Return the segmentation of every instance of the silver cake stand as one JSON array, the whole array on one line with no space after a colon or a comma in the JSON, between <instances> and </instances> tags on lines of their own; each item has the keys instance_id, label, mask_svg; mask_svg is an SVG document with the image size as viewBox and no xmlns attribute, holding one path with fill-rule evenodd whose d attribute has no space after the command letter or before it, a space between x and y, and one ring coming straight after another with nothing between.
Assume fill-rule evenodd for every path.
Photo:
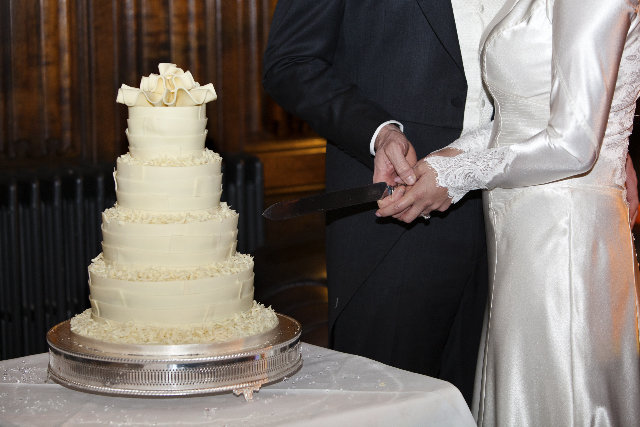
<instances>
[{"instance_id":1,"label":"silver cake stand","mask_svg":"<svg viewBox=\"0 0 640 427\"><path fill-rule=\"evenodd\" d=\"M64 386L82 391L109 395L163 397L208 394L232 390L237 395L241 394L249 401L262 385L280 380L298 370L302 363L300 344L301 326L297 321L287 316L277 314L279 322L276 327L265 333L220 344L195 344L173 345L117 344L97 340L72 333L69 319L53 327L47 334L49 349L49 378Z\"/></svg>"}]
</instances>

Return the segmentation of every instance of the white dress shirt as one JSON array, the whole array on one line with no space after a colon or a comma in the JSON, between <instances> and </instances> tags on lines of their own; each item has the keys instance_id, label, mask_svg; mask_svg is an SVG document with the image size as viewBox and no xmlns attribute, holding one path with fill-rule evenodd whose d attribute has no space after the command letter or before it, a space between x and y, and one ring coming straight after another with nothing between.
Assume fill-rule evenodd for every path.
<instances>
[{"instance_id":1,"label":"white dress shirt","mask_svg":"<svg viewBox=\"0 0 640 427\"><path fill-rule=\"evenodd\" d=\"M482 83L480 64L480 41L484 32L506 0L451 0L458 36L468 90L465 107L463 126L463 134L485 124L490 121L493 109L490 99Z\"/></svg>"}]
</instances>

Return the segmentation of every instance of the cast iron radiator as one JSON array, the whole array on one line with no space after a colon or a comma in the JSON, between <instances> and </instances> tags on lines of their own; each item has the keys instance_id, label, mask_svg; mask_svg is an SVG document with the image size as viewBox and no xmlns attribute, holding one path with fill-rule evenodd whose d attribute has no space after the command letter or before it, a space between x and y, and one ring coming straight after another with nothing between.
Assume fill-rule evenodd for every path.
<instances>
[{"instance_id":1,"label":"cast iron radiator","mask_svg":"<svg viewBox=\"0 0 640 427\"><path fill-rule=\"evenodd\" d=\"M101 250L101 212L115 203L115 192L112 174L113 165L76 167L52 171L23 171L15 173L0 172L0 360L47 351L45 334L49 328L88 308L88 264ZM264 243L264 229L261 214L263 207L263 166L257 158L245 154L223 156L223 190L222 199L240 214L239 223L238 252L251 253Z\"/></svg>"}]
</instances>

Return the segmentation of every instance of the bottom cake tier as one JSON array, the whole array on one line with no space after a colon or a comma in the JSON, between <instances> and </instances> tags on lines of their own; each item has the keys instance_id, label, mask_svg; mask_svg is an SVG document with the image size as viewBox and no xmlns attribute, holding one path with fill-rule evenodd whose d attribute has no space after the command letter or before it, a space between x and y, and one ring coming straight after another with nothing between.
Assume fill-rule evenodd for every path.
<instances>
[{"instance_id":1,"label":"bottom cake tier","mask_svg":"<svg viewBox=\"0 0 640 427\"><path fill-rule=\"evenodd\" d=\"M278 325L278 318L276 314L270 307L266 307L254 301L252 307L248 310L237 313L225 319L212 322L176 326L139 324L133 321L123 322L108 320L94 316L90 308L70 319L71 330L78 335L102 341L115 343L156 344L174 345L181 344L221 343L230 341L268 332Z\"/></svg>"},{"instance_id":2,"label":"bottom cake tier","mask_svg":"<svg viewBox=\"0 0 640 427\"><path fill-rule=\"evenodd\" d=\"M94 318L125 323L132 321L138 324L158 326L171 326L185 327L195 324L208 324L226 319L236 314L251 309L253 301L253 261L250 256L238 253L221 263L191 267L150 267L118 266L107 264L101 254L93 260L89 268L89 277L90 301Z\"/></svg>"}]
</instances>

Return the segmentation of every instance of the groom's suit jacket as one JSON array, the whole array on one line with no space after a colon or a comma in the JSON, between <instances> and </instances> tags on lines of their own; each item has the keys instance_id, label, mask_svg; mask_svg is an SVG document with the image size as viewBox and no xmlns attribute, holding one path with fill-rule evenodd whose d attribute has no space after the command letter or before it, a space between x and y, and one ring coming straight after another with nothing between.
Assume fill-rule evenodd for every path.
<instances>
[{"instance_id":1,"label":"groom's suit jacket","mask_svg":"<svg viewBox=\"0 0 640 427\"><path fill-rule=\"evenodd\" d=\"M284 108L308 122L315 131L328 140L326 158L326 186L328 191L372 183L373 156L369 153L369 142L377 127L389 119L403 123L405 133L416 149L419 158L446 145L459 136L462 128L467 88L451 4L449 0L280 0L273 19L264 65L264 86L268 93ZM330 306L329 318L331 326L352 298L372 276L376 267L406 233L422 233L425 239L433 240L432 252L423 254L424 263L435 262L430 276L413 279L427 281L446 280L447 272L460 267L455 258L477 256L477 250L485 250L480 200L473 196L446 214L433 216L429 224L419 223L408 226L389 219L377 219L374 214L375 204L333 212L328 215L327 240L327 260ZM411 277L412 271L398 272L399 281ZM416 327L420 327L424 313L416 313ZM394 311L390 303L389 320L393 319ZM371 345L390 345L389 341ZM403 286L400 282L388 286Z\"/></svg>"}]
</instances>

